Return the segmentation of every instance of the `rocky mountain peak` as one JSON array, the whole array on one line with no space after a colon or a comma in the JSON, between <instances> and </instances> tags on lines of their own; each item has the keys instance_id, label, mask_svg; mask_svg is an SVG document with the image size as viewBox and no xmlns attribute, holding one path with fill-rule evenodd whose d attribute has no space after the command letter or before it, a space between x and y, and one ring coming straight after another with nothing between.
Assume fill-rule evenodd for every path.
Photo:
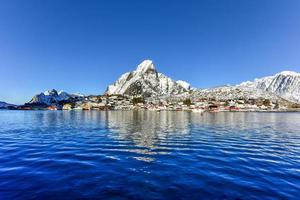
<instances>
[{"instance_id":1,"label":"rocky mountain peak","mask_svg":"<svg viewBox=\"0 0 300 200\"><path fill-rule=\"evenodd\" d=\"M48 90L43 93L44 95L49 96L58 95L58 94L57 90L53 89L49 90Z\"/></svg>"},{"instance_id":2,"label":"rocky mountain peak","mask_svg":"<svg viewBox=\"0 0 300 200\"><path fill-rule=\"evenodd\" d=\"M154 96L164 96L176 94L182 94L188 92L190 87L188 83L181 81L177 82L168 77L161 73L158 73L153 63L153 61L149 60L145 60L137 66L136 70L124 74L113 84L108 87L105 93L108 94L116 94L138 96L143 96L147 97Z\"/></svg>"},{"instance_id":3,"label":"rocky mountain peak","mask_svg":"<svg viewBox=\"0 0 300 200\"><path fill-rule=\"evenodd\" d=\"M136 72L144 73L149 72L156 72L156 70L152 60L144 60L142 63L137 66Z\"/></svg>"},{"instance_id":4,"label":"rocky mountain peak","mask_svg":"<svg viewBox=\"0 0 300 200\"><path fill-rule=\"evenodd\" d=\"M283 76L300 76L300 73L299 73L292 71L283 71L275 75L276 76L282 75Z\"/></svg>"}]
</instances>

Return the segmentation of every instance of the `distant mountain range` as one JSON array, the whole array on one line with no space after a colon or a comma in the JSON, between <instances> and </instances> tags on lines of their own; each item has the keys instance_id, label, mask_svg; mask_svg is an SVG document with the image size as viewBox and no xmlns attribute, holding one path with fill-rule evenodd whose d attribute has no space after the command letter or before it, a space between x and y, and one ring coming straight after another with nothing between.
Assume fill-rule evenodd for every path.
<instances>
[{"instance_id":1,"label":"distant mountain range","mask_svg":"<svg viewBox=\"0 0 300 200\"><path fill-rule=\"evenodd\" d=\"M0 109L6 109L10 107L16 107L16 105L11 104L4 102L0 101Z\"/></svg>"},{"instance_id":2,"label":"distant mountain range","mask_svg":"<svg viewBox=\"0 0 300 200\"><path fill-rule=\"evenodd\" d=\"M69 101L73 99L73 100L80 99L84 97L84 95L77 93L79 94L70 94L66 92L62 91L57 92L55 89L51 89L53 90L49 90L36 95L32 98L30 102L27 103L32 104L42 104L49 105L56 104L63 101Z\"/></svg>"},{"instance_id":3,"label":"distant mountain range","mask_svg":"<svg viewBox=\"0 0 300 200\"><path fill-rule=\"evenodd\" d=\"M251 81L247 81L237 85L233 86L228 85L220 87L205 89L200 89L196 90L193 94L194 97L206 97L225 100L228 99L240 99L238 98L247 99L253 99L262 98L275 100L282 99L292 102L296 103L300 103L300 74L295 72L284 71L274 75L262 78Z\"/></svg>"},{"instance_id":4,"label":"distant mountain range","mask_svg":"<svg viewBox=\"0 0 300 200\"><path fill-rule=\"evenodd\" d=\"M248 81L240 84L239 87L244 88L250 88L271 93L279 96L287 100L289 100L293 102L300 102L300 74L295 72L289 71L284 71L279 73L272 76L265 77L252 81Z\"/></svg>"},{"instance_id":5,"label":"distant mountain range","mask_svg":"<svg viewBox=\"0 0 300 200\"><path fill-rule=\"evenodd\" d=\"M221 87L205 89L198 89L192 88L190 84L184 81L175 81L163 74L158 72L151 60L144 60L134 71L125 73L113 84L108 87L105 93L108 94L135 95L140 95L145 97L156 96L160 97L169 96L191 96L196 98L203 97L210 97L218 99L250 98L272 98L270 99L282 98L294 102L300 103L300 74L295 72L285 71L272 76L270 76L245 82L235 86L230 86L230 85Z\"/></svg>"},{"instance_id":6,"label":"distant mountain range","mask_svg":"<svg viewBox=\"0 0 300 200\"><path fill-rule=\"evenodd\" d=\"M275 100L278 99L282 99L296 103L300 103L300 74L295 72L288 71L284 71L274 75L256 79L253 81L247 81L237 85L231 86L229 85L215 88L201 89L192 88L190 84L182 80L176 81L165 75L158 72L151 60L146 60L139 64L134 71L125 73L116 81L111 85L108 86L104 94L108 95L119 94L117 95L137 96L141 96L145 98L165 98L169 97L176 98L212 98L221 100L236 99L242 98L245 99L252 99L262 98ZM72 94L62 91L58 92L54 89L35 95L28 104L39 104L52 105L64 101L75 101L79 99L83 99L85 95L79 94ZM0 107L4 107L10 105L0 101Z\"/></svg>"}]
</instances>

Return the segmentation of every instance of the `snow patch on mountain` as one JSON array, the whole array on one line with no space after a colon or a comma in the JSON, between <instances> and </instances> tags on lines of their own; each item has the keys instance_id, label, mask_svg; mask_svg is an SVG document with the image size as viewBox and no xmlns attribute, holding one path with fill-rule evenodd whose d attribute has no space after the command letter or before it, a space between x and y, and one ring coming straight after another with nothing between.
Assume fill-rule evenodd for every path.
<instances>
[{"instance_id":1,"label":"snow patch on mountain","mask_svg":"<svg viewBox=\"0 0 300 200\"><path fill-rule=\"evenodd\" d=\"M180 85L187 90L190 90L191 89L191 85L185 81L179 80L175 82Z\"/></svg>"},{"instance_id":2,"label":"snow patch on mountain","mask_svg":"<svg viewBox=\"0 0 300 200\"><path fill-rule=\"evenodd\" d=\"M139 64L136 70L136 72L141 73L145 73L149 70L151 70L155 71L155 68L153 62L150 60L145 60L140 64Z\"/></svg>"}]
</instances>

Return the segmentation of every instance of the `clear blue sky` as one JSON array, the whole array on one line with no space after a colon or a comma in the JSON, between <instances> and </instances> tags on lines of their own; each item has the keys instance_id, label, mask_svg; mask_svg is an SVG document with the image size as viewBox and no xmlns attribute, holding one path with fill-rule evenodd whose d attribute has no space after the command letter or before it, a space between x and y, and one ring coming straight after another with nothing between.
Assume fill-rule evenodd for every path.
<instances>
[{"instance_id":1,"label":"clear blue sky","mask_svg":"<svg viewBox=\"0 0 300 200\"><path fill-rule=\"evenodd\" d=\"M180 1L154 0L108 0L104 1L82 0L0 0L0 100L16 103L23 103L31 98L35 94L51 88L62 89L68 92L81 92L85 94L100 94L123 73L134 69L137 64L145 59L152 59L155 63L158 70L176 80L180 79L188 81L195 87L209 87L227 84L233 84L286 70L300 71L300 0L184 0Z\"/></svg>"}]
</instances>

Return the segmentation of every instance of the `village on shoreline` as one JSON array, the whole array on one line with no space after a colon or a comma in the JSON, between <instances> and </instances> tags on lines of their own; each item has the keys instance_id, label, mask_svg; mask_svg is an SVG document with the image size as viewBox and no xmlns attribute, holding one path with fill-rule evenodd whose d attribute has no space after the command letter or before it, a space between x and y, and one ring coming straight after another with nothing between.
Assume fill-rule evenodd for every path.
<instances>
[{"instance_id":1,"label":"village on shoreline","mask_svg":"<svg viewBox=\"0 0 300 200\"><path fill-rule=\"evenodd\" d=\"M49 106L49 105L38 103L27 103L21 106L9 108L15 110L100 110L132 110L169 111L173 111L212 112L221 112L225 111L238 112L264 112L268 111L277 112L296 112L300 111L300 105L295 103L293 104L285 102L273 101L269 99L257 98L259 99L239 99L221 100L201 98L194 99L186 98L185 99L151 98L135 97L123 95L94 95L90 96L85 96L73 98L67 101L57 102Z\"/></svg>"}]
</instances>

